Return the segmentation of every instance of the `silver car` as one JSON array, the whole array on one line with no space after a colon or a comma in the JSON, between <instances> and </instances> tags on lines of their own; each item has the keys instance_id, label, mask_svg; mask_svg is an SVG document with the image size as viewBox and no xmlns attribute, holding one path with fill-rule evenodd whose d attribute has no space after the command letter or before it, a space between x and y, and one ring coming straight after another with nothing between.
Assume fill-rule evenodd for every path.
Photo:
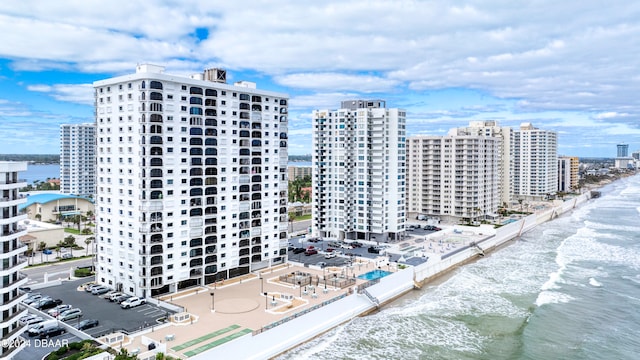
<instances>
[{"instance_id":1,"label":"silver car","mask_svg":"<svg viewBox=\"0 0 640 360\"><path fill-rule=\"evenodd\" d=\"M61 321L65 321L77 318L82 316L83 315L81 310L77 308L73 308L63 312L58 316L58 320Z\"/></svg>"}]
</instances>

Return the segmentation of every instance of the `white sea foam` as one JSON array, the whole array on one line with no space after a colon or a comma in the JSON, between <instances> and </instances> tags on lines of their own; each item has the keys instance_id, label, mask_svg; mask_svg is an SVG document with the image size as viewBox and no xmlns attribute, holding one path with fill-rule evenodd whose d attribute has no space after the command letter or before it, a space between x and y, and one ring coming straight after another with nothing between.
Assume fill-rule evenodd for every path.
<instances>
[{"instance_id":1,"label":"white sea foam","mask_svg":"<svg viewBox=\"0 0 640 360\"><path fill-rule=\"evenodd\" d=\"M640 275L636 275L635 277L627 276L622 276L623 279L629 280L637 284L640 284Z\"/></svg>"},{"instance_id":2,"label":"white sea foam","mask_svg":"<svg viewBox=\"0 0 640 360\"><path fill-rule=\"evenodd\" d=\"M592 278L589 279L589 283L591 286L598 287L602 287L602 283L598 282L596 279Z\"/></svg>"},{"instance_id":3,"label":"white sea foam","mask_svg":"<svg viewBox=\"0 0 640 360\"><path fill-rule=\"evenodd\" d=\"M543 305L548 304L566 303L574 299L574 298L569 295L560 292L554 291L542 291L538 296L536 300L535 304L539 307Z\"/></svg>"}]
</instances>

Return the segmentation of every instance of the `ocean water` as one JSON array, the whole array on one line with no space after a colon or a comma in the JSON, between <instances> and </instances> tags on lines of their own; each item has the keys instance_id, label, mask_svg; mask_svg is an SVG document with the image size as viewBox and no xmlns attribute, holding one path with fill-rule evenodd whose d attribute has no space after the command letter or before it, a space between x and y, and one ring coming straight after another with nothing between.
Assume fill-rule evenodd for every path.
<instances>
[{"instance_id":1,"label":"ocean water","mask_svg":"<svg viewBox=\"0 0 640 360\"><path fill-rule=\"evenodd\" d=\"M33 164L28 164L26 171L20 174L20 178L26 180L28 184L32 184L36 180L44 181L48 178L53 178L60 179L60 165L58 164L37 165Z\"/></svg>"},{"instance_id":2,"label":"ocean water","mask_svg":"<svg viewBox=\"0 0 640 360\"><path fill-rule=\"evenodd\" d=\"M603 197L592 200L555 220L541 225L527 233L510 245L478 261L460 268L440 283L411 293L374 314L356 319L282 355L279 359L567 359L640 359L640 226L640 175L620 180L603 188Z\"/></svg>"}]
</instances>

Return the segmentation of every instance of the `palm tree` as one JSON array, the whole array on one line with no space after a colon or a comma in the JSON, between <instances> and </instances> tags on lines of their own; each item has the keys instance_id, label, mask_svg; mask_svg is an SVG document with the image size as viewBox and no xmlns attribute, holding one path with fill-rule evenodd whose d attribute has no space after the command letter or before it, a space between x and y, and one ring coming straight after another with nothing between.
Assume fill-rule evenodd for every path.
<instances>
[{"instance_id":1,"label":"palm tree","mask_svg":"<svg viewBox=\"0 0 640 360\"><path fill-rule=\"evenodd\" d=\"M43 261L43 252L46 248L47 246L46 242L42 241L38 244L37 250L41 252L41 264Z\"/></svg>"},{"instance_id":2,"label":"palm tree","mask_svg":"<svg viewBox=\"0 0 640 360\"><path fill-rule=\"evenodd\" d=\"M86 255L88 255L88 250L89 246L92 242L94 238L93 237L89 237L85 239L84 242L86 245Z\"/></svg>"}]
</instances>

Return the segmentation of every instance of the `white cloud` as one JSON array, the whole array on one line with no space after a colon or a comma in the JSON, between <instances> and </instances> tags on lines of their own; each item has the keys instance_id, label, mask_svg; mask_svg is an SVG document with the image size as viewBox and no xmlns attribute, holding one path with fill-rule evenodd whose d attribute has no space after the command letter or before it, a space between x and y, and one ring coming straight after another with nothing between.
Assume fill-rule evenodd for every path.
<instances>
[{"instance_id":1,"label":"white cloud","mask_svg":"<svg viewBox=\"0 0 640 360\"><path fill-rule=\"evenodd\" d=\"M224 1L204 2L195 0L142 2L115 0L108 2L22 0L0 4L0 57L9 60L11 68L17 71L57 70L118 75L132 70L137 63L150 62L166 65L169 72L189 74L211 64L234 71L245 70L292 89L291 111L301 126L309 123L302 115L315 108L336 108L342 100L386 92L386 99L400 104L407 93L419 96L438 89L476 89L486 94L515 102L516 106L494 112L507 119L539 113L542 119L559 127L583 126L578 119L555 115L552 120L544 114L551 112L579 113L587 129L609 124L625 126L634 134L640 112L636 97L640 89L640 41L640 2L615 2L604 6L597 2L562 2L547 0L513 3L495 0L434 2L400 1L348 1L329 0L315 3L280 0L265 2L252 1L242 6ZM493 113L474 106L464 108L444 102L426 109L409 104L407 111L418 116L414 121L429 123ZM94 102L89 85L52 84L44 80L29 86L29 90L46 93L57 99L85 104ZM193 35L198 28L206 28L210 35L201 42Z\"/></svg>"},{"instance_id":2,"label":"white cloud","mask_svg":"<svg viewBox=\"0 0 640 360\"><path fill-rule=\"evenodd\" d=\"M356 75L336 73L297 73L281 76L277 76L273 79L279 84L295 88L303 89L343 91L356 91L365 93L389 91L399 84L399 81L386 79L378 76L364 75Z\"/></svg>"},{"instance_id":3,"label":"white cloud","mask_svg":"<svg viewBox=\"0 0 640 360\"><path fill-rule=\"evenodd\" d=\"M30 85L26 88L31 91L47 93L55 99L62 101L82 104L89 105L93 105L94 101L94 92L92 84L56 84L51 86L47 85Z\"/></svg>"}]
</instances>

